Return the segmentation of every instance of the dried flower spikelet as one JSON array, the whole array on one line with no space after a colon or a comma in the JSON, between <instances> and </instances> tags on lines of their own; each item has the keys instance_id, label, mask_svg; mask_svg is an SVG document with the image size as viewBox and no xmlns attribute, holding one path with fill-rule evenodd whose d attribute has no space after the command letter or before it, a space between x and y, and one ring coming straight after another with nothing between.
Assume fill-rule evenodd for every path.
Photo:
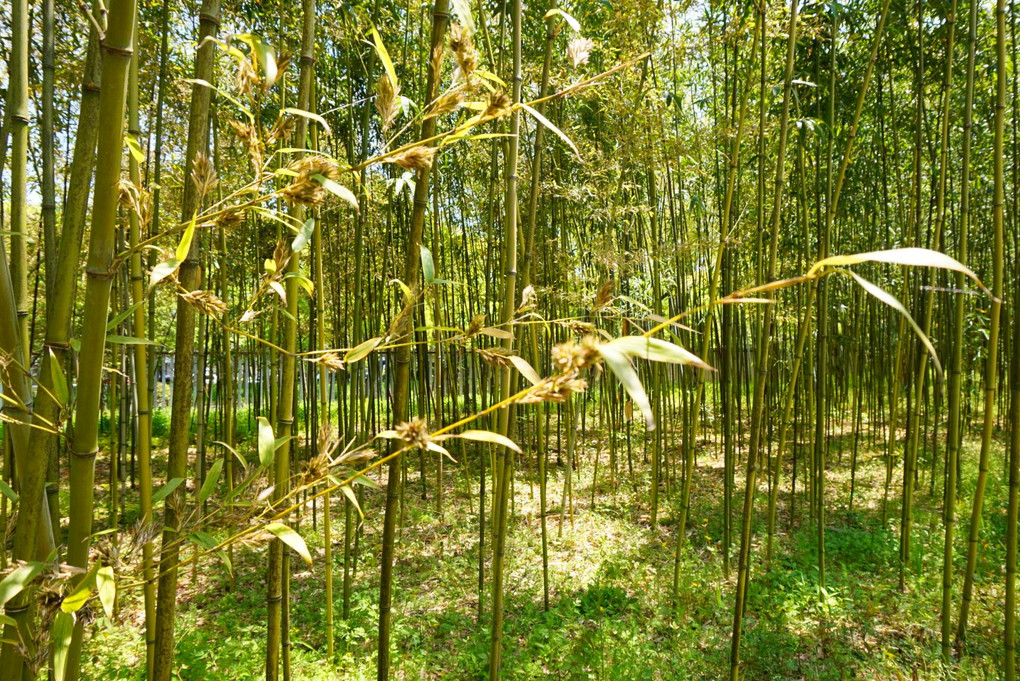
<instances>
[{"instance_id":1,"label":"dried flower spikelet","mask_svg":"<svg viewBox=\"0 0 1020 681\"><path fill-rule=\"evenodd\" d=\"M218 185L218 178L215 170L212 164L204 153L198 152L194 160L191 178L194 184L197 194L197 200L200 204L206 196Z\"/></svg>"},{"instance_id":2,"label":"dried flower spikelet","mask_svg":"<svg viewBox=\"0 0 1020 681\"><path fill-rule=\"evenodd\" d=\"M296 124L294 120L291 116L284 115L280 115L275 123L268 136L268 143L274 146L277 142L289 140Z\"/></svg>"},{"instance_id":3,"label":"dried flower spikelet","mask_svg":"<svg viewBox=\"0 0 1020 681\"><path fill-rule=\"evenodd\" d=\"M428 428L426 421L420 418L414 418L409 421L399 424L395 428L396 432L407 444L421 448L425 448L430 440Z\"/></svg>"},{"instance_id":4,"label":"dried flower spikelet","mask_svg":"<svg viewBox=\"0 0 1020 681\"><path fill-rule=\"evenodd\" d=\"M399 95L400 89L399 84L393 83L390 78L389 74L384 72L377 83L376 91L375 106L382 120L382 127L385 131L390 128L395 120L400 109L400 100Z\"/></svg>"},{"instance_id":5,"label":"dried flower spikelet","mask_svg":"<svg viewBox=\"0 0 1020 681\"><path fill-rule=\"evenodd\" d=\"M522 290L522 298L521 303L515 313L518 315L533 311L537 308L537 295L534 286L530 284Z\"/></svg>"},{"instance_id":6,"label":"dried flower spikelet","mask_svg":"<svg viewBox=\"0 0 1020 681\"><path fill-rule=\"evenodd\" d=\"M497 346L489 348L475 348L475 351L486 363L496 367L508 367L512 364L508 358L513 351Z\"/></svg>"},{"instance_id":7,"label":"dried flower spikelet","mask_svg":"<svg viewBox=\"0 0 1020 681\"><path fill-rule=\"evenodd\" d=\"M312 155L301 158L290 165L289 169L297 175L288 187L280 191L290 202L306 205L318 205L325 201L329 193L324 187L322 182L315 176L335 181L339 174L339 167L336 162L323 156Z\"/></svg>"},{"instance_id":8,"label":"dried flower spikelet","mask_svg":"<svg viewBox=\"0 0 1020 681\"><path fill-rule=\"evenodd\" d=\"M465 332L465 336L469 337L475 335L483 328L486 317L486 313L480 313L473 317Z\"/></svg>"},{"instance_id":9,"label":"dried flower spikelet","mask_svg":"<svg viewBox=\"0 0 1020 681\"><path fill-rule=\"evenodd\" d=\"M420 146L415 146L405 151L385 159L386 162L395 164L408 170L422 170L431 167L434 158L438 150L436 147Z\"/></svg>"},{"instance_id":10,"label":"dried flower spikelet","mask_svg":"<svg viewBox=\"0 0 1020 681\"><path fill-rule=\"evenodd\" d=\"M579 342L569 340L553 347L552 352L553 364L560 374L566 375L571 374L594 364L598 356L598 341L594 336L588 335Z\"/></svg>"},{"instance_id":11,"label":"dried flower spikelet","mask_svg":"<svg viewBox=\"0 0 1020 681\"><path fill-rule=\"evenodd\" d=\"M464 99L465 95L465 89L462 84L445 92L438 97L433 103L427 115L428 118L445 114L454 111Z\"/></svg>"},{"instance_id":12,"label":"dried flower spikelet","mask_svg":"<svg viewBox=\"0 0 1020 681\"><path fill-rule=\"evenodd\" d=\"M570 320L564 323L571 331L577 335L582 336L596 332L595 331L595 326L591 323L578 320Z\"/></svg>"},{"instance_id":13,"label":"dried flower spikelet","mask_svg":"<svg viewBox=\"0 0 1020 681\"><path fill-rule=\"evenodd\" d=\"M204 290L196 290L180 294L183 299L188 303L205 314L219 319L228 309L227 305L212 292Z\"/></svg>"},{"instance_id":14,"label":"dried flower spikelet","mask_svg":"<svg viewBox=\"0 0 1020 681\"><path fill-rule=\"evenodd\" d=\"M291 249L290 244L285 240L281 238L277 242L274 248L273 259L275 266L275 272L279 273L283 271L290 257Z\"/></svg>"},{"instance_id":15,"label":"dried flower spikelet","mask_svg":"<svg viewBox=\"0 0 1020 681\"><path fill-rule=\"evenodd\" d=\"M450 27L448 46L453 55L457 65L453 75L455 81L461 80L468 81L478 66L478 57L474 47L472 38L469 32L459 24L455 23Z\"/></svg>"},{"instance_id":16,"label":"dried flower spikelet","mask_svg":"<svg viewBox=\"0 0 1020 681\"><path fill-rule=\"evenodd\" d=\"M328 456L337 445L336 430L332 422L326 421L319 428L317 439L317 451L319 455L324 455Z\"/></svg>"},{"instance_id":17,"label":"dried flower spikelet","mask_svg":"<svg viewBox=\"0 0 1020 681\"><path fill-rule=\"evenodd\" d=\"M597 310L604 308L612 302L615 285L615 281L612 279L606 279L601 285L595 297L594 305L594 309Z\"/></svg>"},{"instance_id":18,"label":"dried flower spikelet","mask_svg":"<svg viewBox=\"0 0 1020 681\"><path fill-rule=\"evenodd\" d=\"M519 404L529 404L543 402L563 402L572 394L576 392L583 392L589 386L585 379L572 376L557 376L546 380L517 400Z\"/></svg>"},{"instance_id":19,"label":"dried flower spikelet","mask_svg":"<svg viewBox=\"0 0 1020 681\"><path fill-rule=\"evenodd\" d=\"M306 462L302 474L301 485L309 485L323 479L328 474L329 468L329 460L327 455L323 454L319 454Z\"/></svg>"},{"instance_id":20,"label":"dried flower spikelet","mask_svg":"<svg viewBox=\"0 0 1020 681\"><path fill-rule=\"evenodd\" d=\"M594 49L594 43L590 39L578 36L570 40L567 47L567 56L575 70L580 66L588 63L591 51Z\"/></svg>"},{"instance_id":21,"label":"dried flower spikelet","mask_svg":"<svg viewBox=\"0 0 1020 681\"><path fill-rule=\"evenodd\" d=\"M243 224L245 220L245 213L240 209L233 208L225 210L218 215L215 222L217 226L226 232L230 232Z\"/></svg>"},{"instance_id":22,"label":"dried flower spikelet","mask_svg":"<svg viewBox=\"0 0 1020 681\"><path fill-rule=\"evenodd\" d=\"M230 120L230 125L236 135L245 145L248 151L254 169L259 170L262 166L264 158L261 140L259 138L258 131L253 125L247 124L243 124L234 120Z\"/></svg>"},{"instance_id":23,"label":"dried flower spikelet","mask_svg":"<svg viewBox=\"0 0 1020 681\"><path fill-rule=\"evenodd\" d=\"M502 92L497 91L491 94L488 100L487 106L482 115L482 119L495 118L500 117L510 110L512 102L509 96Z\"/></svg>"},{"instance_id":24,"label":"dried flower spikelet","mask_svg":"<svg viewBox=\"0 0 1020 681\"><path fill-rule=\"evenodd\" d=\"M320 364L324 366L329 370L334 371L342 370L346 368L345 364L338 353L332 352L326 352L321 354L313 360L315 364Z\"/></svg>"},{"instance_id":25,"label":"dried flower spikelet","mask_svg":"<svg viewBox=\"0 0 1020 681\"><path fill-rule=\"evenodd\" d=\"M235 84L239 92L243 95L250 95L260 80L257 69L250 59L242 59L238 61L238 69L235 75Z\"/></svg>"},{"instance_id":26,"label":"dried flower spikelet","mask_svg":"<svg viewBox=\"0 0 1020 681\"><path fill-rule=\"evenodd\" d=\"M127 177L122 177L118 183L118 205L133 211L135 211L136 201L136 189L133 183Z\"/></svg>"}]
</instances>

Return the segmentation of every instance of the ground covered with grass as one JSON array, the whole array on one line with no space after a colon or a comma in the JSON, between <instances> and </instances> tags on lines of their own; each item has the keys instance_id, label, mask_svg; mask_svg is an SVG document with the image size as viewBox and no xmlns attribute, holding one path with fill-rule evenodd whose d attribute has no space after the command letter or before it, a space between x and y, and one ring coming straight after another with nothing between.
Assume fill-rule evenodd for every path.
<instances>
[{"instance_id":1,"label":"ground covered with grass","mask_svg":"<svg viewBox=\"0 0 1020 681\"><path fill-rule=\"evenodd\" d=\"M507 549L506 612L503 667L506 679L721 679L728 675L738 530L734 530L730 575L723 572L723 468L715 441L701 443L677 603L672 594L679 481L664 485L659 527L650 526L643 440L634 441L634 478L624 462L615 481L607 475L608 442L589 433L579 440L578 468L573 477L573 516L559 513L565 469L550 452L548 521L550 601L544 608L538 489L520 465L514 489L514 514ZM793 518L789 493L781 494L774 563L764 566L766 485L757 497L752 566L741 656L744 679L997 679L1000 672L1005 521L1002 461L992 464L967 652L951 668L941 664L939 646L942 536L940 466L934 487L921 456L913 551L903 592L898 587L898 503L892 500L882 523L885 459L875 446L861 449L853 510L849 509L850 475L846 442L835 441L827 474L826 519L827 589L818 590L816 530L799 480ZM443 513L438 513L431 482L424 502L414 460L410 462L398 540L392 640L393 679L472 679L486 676L488 648L488 581L479 622L477 478L466 482L457 465L448 465ZM341 620L343 542L334 547L337 658L331 665L325 654L322 526L306 507L299 526L317 560L310 571L295 556L291 595L291 655L295 679L375 679L375 637L382 492L368 491L349 617ZM176 656L180 679L239 679L263 677L265 625L265 546L235 550L233 589L224 566L211 560L182 572ZM89 679L143 679L144 646L140 592L124 593L118 621L101 620L90 635L84 673ZM970 502L975 476L976 446L968 440L964 448L956 566L962 583ZM743 486L738 466L733 526L738 528ZM597 489L592 490L592 463L598 453L601 463ZM334 537L342 537L342 512L334 521ZM900 483L897 472L890 497L896 500ZM788 468L782 486L787 493L792 469ZM469 457L476 478L476 456Z\"/></svg>"}]
</instances>

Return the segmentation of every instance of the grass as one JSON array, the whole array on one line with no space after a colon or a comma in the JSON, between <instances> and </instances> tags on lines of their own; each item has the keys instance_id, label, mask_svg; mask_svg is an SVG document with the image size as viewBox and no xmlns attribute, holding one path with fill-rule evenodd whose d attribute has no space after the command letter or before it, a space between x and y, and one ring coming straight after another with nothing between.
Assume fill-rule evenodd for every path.
<instances>
[{"instance_id":1,"label":"grass","mask_svg":"<svg viewBox=\"0 0 1020 681\"><path fill-rule=\"evenodd\" d=\"M543 609L538 493L521 464L514 486L514 517L507 552L504 670L506 679L720 679L728 671L734 574L722 575L722 464L715 457L716 443L705 442L699 455L677 609L671 597L678 485L671 479L657 529L648 524L647 477L628 478L624 451L615 489L608 476L608 440L588 433L579 440L579 468L574 477L574 515L559 522L563 469L550 464L548 529L551 594L549 611ZM885 458L862 446L853 513L849 511L849 444L833 440L827 480L827 589L820 593L817 584L815 531L799 479L795 517L789 517L789 467L784 475L775 563L767 572L763 565L767 492L763 483L757 497L752 571L741 653L743 679L996 679L1000 671L1005 522L1001 460L991 468L968 655L951 668L942 666L939 649L942 531L938 499L929 497L925 468L918 489L913 551L905 592L897 590L899 508L892 502L886 524L881 519ZM392 639L394 679L484 679L488 652L488 621L478 622L477 480L469 497L459 466L447 465L445 513L436 512L431 465L427 501L422 501L416 456L410 457L397 556ZM317 560L310 571L295 557L290 599L294 679L374 679L381 493L366 490L366 520L348 620L340 619L342 584L342 514L334 521L334 558L337 660L331 666L325 658L322 524L313 530L309 506L299 526ZM212 561L182 572L176 653L180 679L238 679L262 677L265 633L265 547L241 548L235 553L236 589L229 591L226 569ZM90 679L142 679L144 655L139 593L125 594L119 622L101 621L86 640L84 676ZM960 504L956 567L961 576L965 560L969 496ZM965 495L972 491L978 447L968 439L963 450ZM642 441L634 429L634 471L646 471ZM598 488L592 505L591 464L597 451L601 457ZM744 494L738 466L736 507ZM891 498L898 496L899 478L893 480ZM492 596L485 587L485 617ZM842 466L835 461L837 449L844 452ZM474 478L478 457L470 456Z\"/></svg>"}]
</instances>

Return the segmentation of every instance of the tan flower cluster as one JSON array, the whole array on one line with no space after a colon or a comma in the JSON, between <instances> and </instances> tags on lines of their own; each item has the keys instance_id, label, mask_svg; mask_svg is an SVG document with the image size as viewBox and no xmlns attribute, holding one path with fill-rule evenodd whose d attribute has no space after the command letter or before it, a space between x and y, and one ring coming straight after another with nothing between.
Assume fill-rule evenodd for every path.
<instances>
[{"instance_id":1,"label":"tan flower cluster","mask_svg":"<svg viewBox=\"0 0 1020 681\"><path fill-rule=\"evenodd\" d=\"M429 444L430 438L427 422L423 419L419 418L414 418L410 421L399 424L395 427L395 431L403 441L410 445L424 449Z\"/></svg>"},{"instance_id":2,"label":"tan flower cluster","mask_svg":"<svg viewBox=\"0 0 1020 681\"><path fill-rule=\"evenodd\" d=\"M599 357L598 346L598 341L593 335L586 335L578 342L568 340L553 347L552 352L553 365L560 374L568 374L575 373L596 363Z\"/></svg>"},{"instance_id":3,"label":"tan flower cluster","mask_svg":"<svg viewBox=\"0 0 1020 681\"><path fill-rule=\"evenodd\" d=\"M219 319L227 310L228 306L211 291L203 290L195 290L179 294L185 301L205 314Z\"/></svg>"},{"instance_id":4,"label":"tan flower cluster","mask_svg":"<svg viewBox=\"0 0 1020 681\"><path fill-rule=\"evenodd\" d=\"M217 186L219 181L215 169L207 156L202 152L198 152L194 160L191 178L197 193L197 203L201 204L205 197Z\"/></svg>"},{"instance_id":5,"label":"tan flower cluster","mask_svg":"<svg viewBox=\"0 0 1020 681\"><path fill-rule=\"evenodd\" d=\"M264 160L263 146L258 131L255 126L248 124L243 124L232 119L229 123L234 132L247 149L254 170L261 171Z\"/></svg>"},{"instance_id":6,"label":"tan flower cluster","mask_svg":"<svg viewBox=\"0 0 1020 681\"><path fill-rule=\"evenodd\" d=\"M316 176L335 181L339 176L339 165L331 159L316 155L309 155L302 158L290 164L289 169L297 175L289 185L280 192L290 202L305 205L317 205L324 202L329 193L324 187L322 182Z\"/></svg>"},{"instance_id":7,"label":"tan flower cluster","mask_svg":"<svg viewBox=\"0 0 1020 681\"><path fill-rule=\"evenodd\" d=\"M422 170L431 167L434 158L438 150L436 147L422 146L414 146L398 154L388 157L385 162L395 164L407 170Z\"/></svg>"},{"instance_id":8,"label":"tan flower cluster","mask_svg":"<svg viewBox=\"0 0 1020 681\"><path fill-rule=\"evenodd\" d=\"M400 109L400 86L392 81L388 73L384 72L380 77L376 87L375 106L382 120L382 126L384 130L388 130L394 122Z\"/></svg>"},{"instance_id":9,"label":"tan flower cluster","mask_svg":"<svg viewBox=\"0 0 1020 681\"><path fill-rule=\"evenodd\" d=\"M470 33L459 24L455 23L450 26L448 45L457 65L454 74L454 80L468 81L478 66L478 57Z\"/></svg>"}]
</instances>

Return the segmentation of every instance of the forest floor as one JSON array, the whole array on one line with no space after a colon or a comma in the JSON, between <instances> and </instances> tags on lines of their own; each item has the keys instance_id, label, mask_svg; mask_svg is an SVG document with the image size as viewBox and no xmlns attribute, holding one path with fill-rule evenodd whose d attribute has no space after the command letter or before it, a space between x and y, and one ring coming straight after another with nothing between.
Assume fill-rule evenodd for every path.
<instances>
[{"instance_id":1,"label":"forest floor","mask_svg":"<svg viewBox=\"0 0 1020 681\"><path fill-rule=\"evenodd\" d=\"M528 470L519 465L515 488L515 513L508 539L503 670L506 679L723 679L728 673L743 474L738 465L734 501L730 575L723 574L723 467L716 442L703 442L695 475L677 608L672 598L678 487L664 484L659 528L649 525L648 476L627 474L626 438L617 433L619 473L615 482L608 477L608 435L579 437L579 468L573 477L574 514L559 524L564 467L549 465L548 499L549 609L544 609L538 487L528 483ZM942 467L936 471L935 496L930 495L930 454L922 452L911 557L904 592L898 589L899 472L894 475L886 524L882 522L885 463L881 443L862 438L853 511L849 512L851 438L833 439L826 479L826 591L818 592L816 529L798 471L795 517L790 522L789 463L784 474L773 566L763 569L767 488L763 482L755 503L754 546L741 658L743 679L997 679L1000 673L1005 521L1001 442L993 450L967 654L950 669L940 663L939 624L943 532L940 514ZM477 479L471 480L471 496L458 465L447 465L443 514L437 512L432 479L423 502L416 455L410 461L397 556L392 637L393 679L478 679L486 675L489 633L488 619L478 623ZM382 493L366 490L366 518L348 619L342 619L343 510L337 494L334 559L337 662L329 666L325 652L322 524L313 531L310 508L305 511L299 527L317 561L311 571L295 556L290 599L293 679L374 679L379 550ZM263 677L265 626L265 547L235 550L236 586L230 591L226 568L212 561L181 571L176 657L180 679L245 679ZM139 592L123 595L119 622L100 619L85 646L84 677L90 679L143 679L144 643ZM956 551L957 574L962 576L977 455L976 442L965 441ZM643 471L644 438L635 427L632 451L635 471ZM600 453L598 486L592 499L592 460ZM486 619L490 600L487 558L484 603ZM962 577L953 589L957 605Z\"/></svg>"}]
</instances>

